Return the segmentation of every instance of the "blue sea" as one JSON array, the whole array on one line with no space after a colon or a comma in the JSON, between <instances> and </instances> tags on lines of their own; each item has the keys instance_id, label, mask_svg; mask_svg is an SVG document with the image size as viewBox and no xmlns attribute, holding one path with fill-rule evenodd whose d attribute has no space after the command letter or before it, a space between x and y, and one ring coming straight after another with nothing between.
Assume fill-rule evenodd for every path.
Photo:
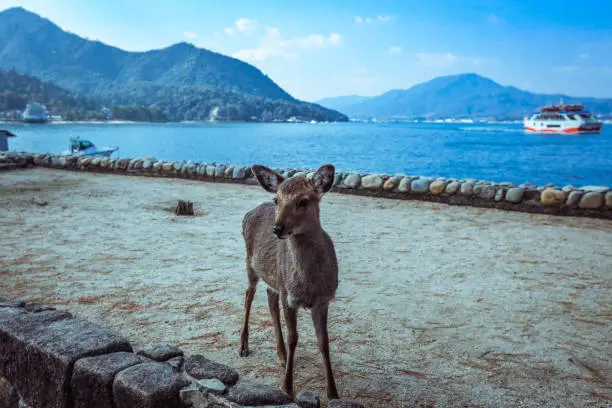
<instances>
[{"instance_id":1,"label":"blue sea","mask_svg":"<svg viewBox=\"0 0 612 408\"><path fill-rule=\"evenodd\" d=\"M612 124L604 125L600 135L541 135L525 133L519 124L440 124L420 123L398 124L354 123L315 124L109 124L70 124L20 125L12 124L0 124L19 136L9 140L10 151L59 152L67 150L69 138L77 136L90 140L99 147L110 145L119 146L118 157L137 157L152 156L160 160L191 160L205 162L247 164L260 163L273 167L314 168L324 163L332 163L341 171L372 172L440 177L471 178L502 182L567 185L612 185Z\"/></svg>"}]
</instances>

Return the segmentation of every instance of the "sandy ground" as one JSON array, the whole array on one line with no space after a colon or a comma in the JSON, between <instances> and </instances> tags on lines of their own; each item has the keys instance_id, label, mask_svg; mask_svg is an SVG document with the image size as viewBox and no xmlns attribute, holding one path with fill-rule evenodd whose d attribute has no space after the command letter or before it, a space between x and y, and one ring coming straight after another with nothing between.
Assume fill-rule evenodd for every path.
<instances>
[{"instance_id":1,"label":"sandy ground","mask_svg":"<svg viewBox=\"0 0 612 408\"><path fill-rule=\"evenodd\" d=\"M322 223L335 242L340 265L340 288L330 311L332 360L340 393L370 407L609 407L612 403L612 221L545 216L415 202L329 194L322 204ZM282 374L275 354L273 330L263 285L256 294L251 329L251 357L239 358L238 347L246 277L240 222L246 210L271 197L262 188L181 180L101 175L39 169L0 173L0 296L50 303L123 332L138 348L166 342L236 367L244 376L280 386ZM324 395L324 381L310 316L300 311L300 340L296 362L296 389L312 389ZM199 214L195 217L175 217L171 210L179 198L194 201Z\"/></svg>"}]
</instances>

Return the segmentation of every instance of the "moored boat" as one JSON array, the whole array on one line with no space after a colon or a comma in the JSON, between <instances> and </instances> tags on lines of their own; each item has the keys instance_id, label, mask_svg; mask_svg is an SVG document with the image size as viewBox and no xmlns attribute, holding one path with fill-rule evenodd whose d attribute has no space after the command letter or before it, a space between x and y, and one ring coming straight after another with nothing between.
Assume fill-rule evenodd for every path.
<instances>
[{"instance_id":1,"label":"moored boat","mask_svg":"<svg viewBox=\"0 0 612 408\"><path fill-rule=\"evenodd\" d=\"M540 133L560 133L573 134L600 133L602 126L602 122L594 118L592 114L585 110L583 105L579 104L564 104L563 102L557 105L544 106L536 113L529 118L525 118L524 123L525 130L529 132Z\"/></svg>"},{"instance_id":2,"label":"moored boat","mask_svg":"<svg viewBox=\"0 0 612 408\"><path fill-rule=\"evenodd\" d=\"M62 154L64 155L75 156L99 156L110 157L112 153L116 152L119 148L115 146L111 146L99 149L90 141L77 137L75 138L70 138L70 149Z\"/></svg>"}]
</instances>

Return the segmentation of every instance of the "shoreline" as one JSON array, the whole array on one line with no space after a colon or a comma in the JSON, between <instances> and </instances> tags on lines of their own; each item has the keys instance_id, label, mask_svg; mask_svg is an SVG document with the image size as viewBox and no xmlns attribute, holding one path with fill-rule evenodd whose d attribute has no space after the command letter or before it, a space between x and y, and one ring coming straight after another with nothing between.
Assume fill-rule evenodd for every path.
<instances>
[{"instance_id":1,"label":"shoreline","mask_svg":"<svg viewBox=\"0 0 612 408\"><path fill-rule=\"evenodd\" d=\"M403 200L416 200L463 206L552 215L612 219L612 188L605 186L589 186L577 187L570 185L564 187L552 185L536 186L531 184L497 183L481 180L425 177L404 175L349 173L336 169L332 191L345 194ZM249 165L206 163L188 161L159 161L154 158L118 158L83 156L79 157L69 157L53 154L10 153L0 156L0 169L8 170L30 166L39 166L67 170L124 175L191 179L207 182L256 185ZM301 176L312 177L316 169L305 169L275 168L277 172L285 177Z\"/></svg>"}]
</instances>

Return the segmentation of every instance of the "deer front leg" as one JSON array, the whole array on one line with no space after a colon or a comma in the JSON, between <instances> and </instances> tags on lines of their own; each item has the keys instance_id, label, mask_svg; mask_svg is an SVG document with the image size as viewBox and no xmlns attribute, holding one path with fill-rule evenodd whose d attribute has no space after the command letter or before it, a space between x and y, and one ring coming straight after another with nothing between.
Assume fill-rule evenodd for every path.
<instances>
[{"instance_id":1,"label":"deer front leg","mask_svg":"<svg viewBox=\"0 0 612 408\"><path fill-rule=\"evenodd\" d=\"M244 321L241 333L241 344L239 354L242 357L247 357L249 354L248 344L249 330L249 322L250 312L258 281L259 280L255 278L251 278L251 273L249 273L249 285L247 289L245 295L245 302Z\"/></svg>"},{"instance_id":2,"label":"deer front leg","mask_svg":"<svg viewBox=\"0 0 612 408\"><path fill-rule=\"evenodd\" d=\"M277 352L281 366L285 367L287 358L285 345L282 332L280 317L279 298L280 298L279 294L270 288L267 289L268 301L269 307L273 322L275 331L276 343Z\"/></svg>"},{"instance_id":3,"label":"deer front leg","mask_svg":"<svg viewBox=\"0 0 612 408\"><path fill-rule=\"evenodd\" d=\"M328 329L327 325L328 321L328 303L315 306L312 310L312 318L316 333L318 342L318 346L322 356L327 383L327 389L328 399L337 399L338 395L335 383L331 366L329 350L329 344Z\"/></svg>"},{"instance_id":4,"label":"deer front leg","mask_svg":"<svg viewBox=\"0 0 612 408\"><path fill-rule=\"evenodd\" d=\"M297 321L297 310L287 304L286 294L282 294L281 296L288 333L288 341L289 351L285 369L285 373L282 386L282 390L288 394L292 399L294 398L293 385L293 366L295 350L298 342Z\"/></svg>"}]
</instances>

